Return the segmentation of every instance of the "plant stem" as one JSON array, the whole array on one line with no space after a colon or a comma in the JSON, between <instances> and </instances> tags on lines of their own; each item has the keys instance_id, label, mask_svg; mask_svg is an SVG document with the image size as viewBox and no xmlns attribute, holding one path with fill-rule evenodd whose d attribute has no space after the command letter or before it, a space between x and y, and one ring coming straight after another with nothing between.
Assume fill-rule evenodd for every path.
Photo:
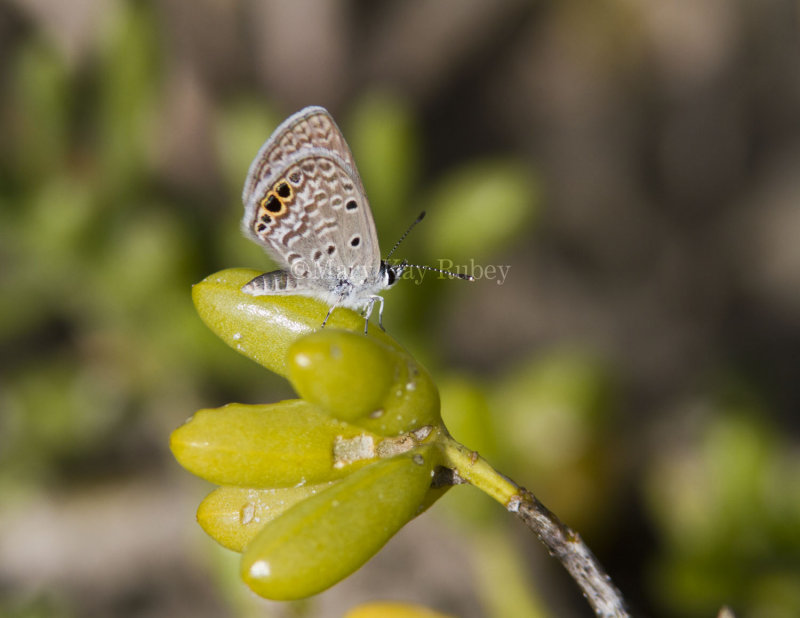
<instances>
[{"instance_id":1,"label":"plant stem","mask_svg":"<svg viewBox=\"0 0 800 618\"><path fill-rule=\"evenodd\" d=\"M445 465L454 471L454 482L469 483L488 494L524 522L547 548L550 554L558 559L577 583L597 616L608 618L622 618L630 616L622 596L591 551L578 534L565 525L530 492L498 472L475 451L471 451L443 432L438 438L443 447Z\"/></svg>"}]
</instances>

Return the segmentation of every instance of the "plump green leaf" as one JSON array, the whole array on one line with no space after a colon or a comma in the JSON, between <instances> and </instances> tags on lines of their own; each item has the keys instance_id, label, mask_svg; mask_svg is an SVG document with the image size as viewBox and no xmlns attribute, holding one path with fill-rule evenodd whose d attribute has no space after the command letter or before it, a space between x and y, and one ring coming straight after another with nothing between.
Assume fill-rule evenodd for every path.
<instances>
[{"instance_id":1,"label":"plump green leaf","mask_svg":"<svg viewBox=\"0 0 800 618\"><path fill-rule=\"evenodd\" d=\"M205 532L225 547L234 551L242 552L263 527L268 522L276 518L295 504L330 487L333 482L318 484L308 484L297 487L262 489L225 486L212 491L201 503L197 512L197 520Z\"/></svg>"},{"instance_id":2,"label":"plump green leaf","mask_svg":"<svg viewBox=\"0 0 800 618\"><path fill-rule=\"evenodd\" d=\"M403 525L417 514L430 485L433 468L437 464L433 447L422 447L406 453L365 467L323 492L299 503L265 526L243 554L241 573L244 580L259 595L276 600L298 599L318 593L333 585L359 568L391 538Z\"/></svg>"},{"instance_id":3,"label":"plump green leaf","mask_svg":"<svg viewBox=\"0 0 800 618\"><path fill-rule=\"evenodd\" d=\"M261 273L254 270L237 268L222 271L207 277L193 287L193 300L201 318L211 330L233 348L279 375L286 376L289 371L286 364L288 348L298 338L319 329L329 309L327 305L317 300L301 296L251 296L241 291L242 286ZM337 308L328 320L326 328L338 328L363 333L364 319L354 311L344 308ZM398 349L402 349L395 341L376 327L370 326L370 335Z\"/></svg>"},{"instance_id":4,"label":"plump green leaf","mask_svg":"<svg viewBox=\"0 0 800 618\"><path fill-rule=\"evenodd\" d=\"M394 351L371 340L367 336L326 329L297 340L289 349L289 378L300 396L307 400L317 404L336 417L351 422L380 408L394 380L394 369L398 354Z\"/></svg>"},{"instance_id":5,"label":"plump green leaf","mask_svg":"<svg viewBox=\"0 0 800 618\"><path fill-rule=\"evenodd\" d=\"M363 334L327 329L296 340L289 350L289 375L294 387L303 398L318 405L337 418L357 424L381 435L396 435L414 430L424 425L438 425L440 421L438 392L428 373L422 368L404 351Z\"/></svg>"},{"instance_id":6,"label":"plump green leaf","mask_svg":"<svg viewBox=\"0 0 800 618\"><path fill-rule=\"evenodd\" d=\"M230 404L221 408L200 410L186 423L173 432L170 444L173 454L180 464L194 474L217 484L265 488L294 486L305 483L322 483L341 478L375 457L374 450L380 438L364 429L332 418L310 403L300 400L292 400L268 405Z\"/></svg>"}]
</instances>

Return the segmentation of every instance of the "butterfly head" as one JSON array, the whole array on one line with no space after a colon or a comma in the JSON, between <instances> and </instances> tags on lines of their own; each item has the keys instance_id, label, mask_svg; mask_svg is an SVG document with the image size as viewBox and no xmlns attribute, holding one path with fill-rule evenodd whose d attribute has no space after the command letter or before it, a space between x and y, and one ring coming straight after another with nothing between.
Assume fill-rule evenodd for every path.
<instances>
[{"instance_id":1,"label":"butterfly head","mask_svg":"<svg viewBox=\"0 0 800 618\"><path fill-rule=\"evenodd\" d=\"M385 260L381 260L380 276L383 287L386 288L392 287L401 277L408 266L408 262L405 260L396 264L392 264Z\"/></svg>"}]
</instances>

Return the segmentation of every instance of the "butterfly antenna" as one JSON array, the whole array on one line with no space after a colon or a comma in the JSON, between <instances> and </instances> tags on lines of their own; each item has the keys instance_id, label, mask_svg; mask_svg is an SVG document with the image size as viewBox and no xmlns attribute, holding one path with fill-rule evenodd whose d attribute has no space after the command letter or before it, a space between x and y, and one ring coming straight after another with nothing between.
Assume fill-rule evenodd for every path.
<instances>
[{"instance_id":1,"label":"butterfly antenna","mask_svg":"<svg viewBox=\"0 0 800 618\"><path fill-rule=\"evenodd\" d=\"M409 268L416 268L421 270L425 270L432 271L447 275L451 277L456 278L462 279L468 281L474 281L475 279L472 275L464 274L441 269L426 265L417 265L407 264L406 266Z\"/></svg>"},{"instance_id":2,"label":"butterfly antenna","mask_svg":"<svg viewBox=\"0 0 800 618\"><path fill-rule=\"evenodd\" d=\"M422 211L416 219L411 224L400 238L395 244L386 257L385 260L388 260L395 251L408 235L415 226L425 217L426 213L425 211Z\"/></svg>"},{"instance_id":3,"label":"butterfly antenna","mask_svg":"<svg viewBox=\"0 0 800 618\"><path fill-rule=\"evenodd\" d=\"M469 281L475 281L474 277L471 275L463 274L441 269L426 265L414 265L408 264L404 261L403 263L404 267L432 271L447 275L451 277L457 278ZM384 261L387 261L412 230L425 216L426 212L422 211L418 216L411 224L395 244L387 255Z\"/></svg>"}]
</instances>

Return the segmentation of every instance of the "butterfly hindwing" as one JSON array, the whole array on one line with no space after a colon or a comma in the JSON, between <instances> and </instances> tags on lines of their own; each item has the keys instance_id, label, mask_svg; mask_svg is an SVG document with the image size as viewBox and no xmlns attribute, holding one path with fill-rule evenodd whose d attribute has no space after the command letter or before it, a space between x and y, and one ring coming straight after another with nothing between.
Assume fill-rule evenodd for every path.
<instances>
[{"instance_id":1,"label":"butterfly hindwing","mask_svg":"<svg viewBox=\"0 0 800 618\"><path fill-rule=\"evenodd\" d=\"M251 211L246 213L244 227L249 236L268 250L271 256L294 278L307 280L307 287L329 291L342 279L357 285L377 279L380 268L380 255L375 228L367 199L357 178L344 161L335 153L315 148L302 151L288 158L270 186L258 192Z\"/></svg>"}]
</instances>

